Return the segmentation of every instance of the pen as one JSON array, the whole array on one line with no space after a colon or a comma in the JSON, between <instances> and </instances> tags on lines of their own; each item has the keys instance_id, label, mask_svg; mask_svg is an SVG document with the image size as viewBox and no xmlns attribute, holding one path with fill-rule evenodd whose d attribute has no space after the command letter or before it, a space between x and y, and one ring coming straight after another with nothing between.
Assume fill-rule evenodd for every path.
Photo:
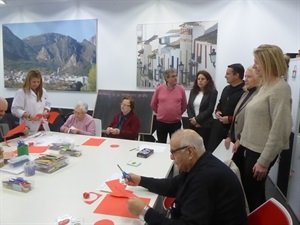
<instances>
[{"instance_id":1,"label":"pen","mask_svg":"<svg viewBox=\"0 0 300 225\"><path fill-rule=\"evenodd\" d=\"M135 148L131 149L128 151L132 151L137 149Z\"/></svg>"}]
</instances>

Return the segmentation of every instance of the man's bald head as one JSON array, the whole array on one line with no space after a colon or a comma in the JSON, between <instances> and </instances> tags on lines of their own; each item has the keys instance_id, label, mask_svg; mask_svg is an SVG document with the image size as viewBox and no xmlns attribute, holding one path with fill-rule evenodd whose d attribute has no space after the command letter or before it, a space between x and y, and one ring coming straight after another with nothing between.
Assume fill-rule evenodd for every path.
<instances>
[{"instance_id":1,"label":"man's bald head","mask_svg":"<svg viewBox=\"0 0 300 225\"><path fill-rule=\"evenodd\" d=\"M0 119L4 116L6 111L7 111L8 105L8 103L6 99L2 97L0 97Z\"/></svg>"},{"instance_id":2,"label":"man's bald head","mask_svg":"<svg viewBox=\"0 0 300 225\"><path fill-rule=\"evenodd\" d=\"M195 147L195 149L201 152L204 152L205 150L205 149L202 137L196 132L194 130L190 129L181 129L183 130L179 130L172 134L171 141L177 143L180 147L188 145L191 145Z\"/></svg>"}]
</instances>

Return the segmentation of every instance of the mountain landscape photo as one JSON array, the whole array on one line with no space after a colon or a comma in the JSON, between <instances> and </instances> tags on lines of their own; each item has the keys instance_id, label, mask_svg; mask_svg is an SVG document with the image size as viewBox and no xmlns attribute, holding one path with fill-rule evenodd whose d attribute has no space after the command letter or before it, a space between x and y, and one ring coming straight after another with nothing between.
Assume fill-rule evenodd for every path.
<instances>
[{"instance_id":1,"label":"mountain landscape photo","mask_svg":"<svg viewBox=\"0 0 300 225\"><path fill-rule=\"evenodd\" d=\"M8 26L2 25L3 37L4 72L5 88L19 88L24 82L27 72L32 69L36 69L41 71L43 78L44 86L47 90L68 91L81 91L96 92L96 35L90 37L89 40L85 39L80 42L68 35L52 32L29 36L21 39L12 32Z\"/></svg>"}]
</instances>

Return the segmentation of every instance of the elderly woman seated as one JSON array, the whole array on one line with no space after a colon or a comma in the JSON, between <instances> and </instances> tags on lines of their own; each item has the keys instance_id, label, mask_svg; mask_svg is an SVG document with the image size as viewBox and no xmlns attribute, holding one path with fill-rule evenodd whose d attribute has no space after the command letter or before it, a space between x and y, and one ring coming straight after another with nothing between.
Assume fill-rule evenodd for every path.
<instances>
[{"instance_id":1,"label":"elderly woman seated","mask_svg":"<svg viewBox=\"0 0 300 225\"><path fill-rule=\"evenodd\" d=\"M85 103L79 102L75 105L74 110L74 114L70 115L66 122L64 124L60 129L61 132L68 133L79 134L95 136L95 131L96 131L95 127L95 123L93 117L87 114L88 109L88 105Z\"/></svg>"},{"instance_id":2,"label":"elderly woman seated","mask_svg":"<svg viewBox=\"0 0 300 225\"><path fill-rule=\"evenodd\" d=\"M133 111L135 107L135 102L133 98L129 96L127 96L122 98L120 106L120 112L116 114L113 118L112 122L109 125L106 130L106 135L107 133L108 137L115 138L126 139L130 139L134 140L138 138L139 133L140 129L140 120L139 118Z\"/></svg>"}]
</instances>

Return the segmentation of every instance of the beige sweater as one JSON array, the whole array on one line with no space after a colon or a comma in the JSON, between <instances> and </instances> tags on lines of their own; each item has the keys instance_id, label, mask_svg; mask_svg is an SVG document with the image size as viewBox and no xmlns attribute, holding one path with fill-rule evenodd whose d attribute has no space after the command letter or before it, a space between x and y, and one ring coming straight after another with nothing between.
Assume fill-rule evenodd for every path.
<instances>
[{"instance_id":1,"label":"beige sweater","mask_svg":"<svg viewBox=\"0 0 300 225\"><path fill-rule=\"evenodd\" d=\"M271 86L262 86L256 96L247 105L245 110L245 122L240 141L241 145L255 152L261 153L257 163L267 168L269 165L282 150L289 148L289 138L292 126L291 107L291 90L289 85L282 79L279 80Z\"/></svg>"}]
</instances>

